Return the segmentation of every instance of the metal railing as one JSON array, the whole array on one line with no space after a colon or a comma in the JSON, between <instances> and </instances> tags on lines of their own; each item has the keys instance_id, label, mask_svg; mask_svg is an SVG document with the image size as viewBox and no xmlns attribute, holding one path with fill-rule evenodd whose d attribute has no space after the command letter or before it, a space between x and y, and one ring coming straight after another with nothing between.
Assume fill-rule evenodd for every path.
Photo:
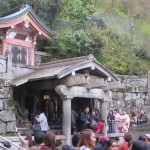
<instances>
[{"instance_id":1,"label":"metal railing","mask_svg":"<svg viewBox=\"0 0 150 150\"><path fill-rule=\"evenodd\" d=\"M4 140L5 141L6 141L11 144L15 146L16 147L17 147L21 150L25 150L25 149L18 145L12 142L6 138L1 136L0 137L0 138ZM0 145L0 147L1 147L5 150L11 150L9 149L4 146Z\"/></svg>"},{"instance_id":2,"label":"metal railing","mask_svg":"<svg viewBox=\"0 0 150 150\"><path fill-rule=\"evenodd\" d=\"M122 123L119 121L115 121L111 120L113 121L107 121L108 129L108 133L121 133L121 129ZM118 130L118 131L117 132L117 130Z\"/></svg>"}]
</instances>

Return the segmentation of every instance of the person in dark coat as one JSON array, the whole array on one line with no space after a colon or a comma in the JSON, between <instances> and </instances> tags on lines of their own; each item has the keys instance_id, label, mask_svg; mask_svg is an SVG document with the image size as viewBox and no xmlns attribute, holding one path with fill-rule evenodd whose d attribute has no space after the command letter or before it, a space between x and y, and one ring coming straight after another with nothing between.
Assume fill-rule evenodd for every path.
<instances>
[{"instance_id":1,"label":"person in dark coat","mask_svg":"<svg viewBox=\"0 0 150 150\"><path fill-rule=\"evenodd\" d=\"M132 149L133 150L150 150L150 144L144 141L140 140L133 142Z\"/></svg>"},{"instance_id":2,"label":"person in dark coat","mask_svg":"<svg viewBox=\"0 0 150 150\"><path fill-rule=\"evenodd\" d=\"M148 122L148 118L143 109L141 109L140 112L140 114L138 118L138 125L143 124Z\"/></svg>"},{"instance_id":3,"label":"person in dark coat","mask_svg":"<svg viewBox=\"0 0 150 150\"><path fill-rule=\"evenodd\" d=\"M82 131L82 130L90 128L90 125L92 121L91 115L89 113L89 107L87 106L84 107L84 113L83 111L80 115L80 131Z\"/></svg>"},{"instance_id":4,"label":"person in dark coat","mask_svg":"<svg viewBox=\"0 0 150 150\"><path fill-rule=\"evenodd\" d=\"M113 110L109 110L109 115L108 113L107 119L109 127L109 133L115 133L114 123L115 119L115 117L113 113Z\"/></svg>"},{"instance_id":5,"label":"person in dark coat","mask_svg":"<svg viewBox=\"0 0 150 150\"><path fill-rule=\"evenodd\" d=\"M99 109L95 109L95 114L98 122L99 121L101 120L101 115Z\"/></svg>"},{"instance_id":6,"label":"person in dark coat","mask_svg":"<svg viewBox=\"0 0 150 150\"><path fill-rule=\"evenodd\" d=\"M98 145L95 146L94 150L106 150L107 142L109 140L107 136L103 136L99 137L99 140Z\"/></svg>"}]
</instances>

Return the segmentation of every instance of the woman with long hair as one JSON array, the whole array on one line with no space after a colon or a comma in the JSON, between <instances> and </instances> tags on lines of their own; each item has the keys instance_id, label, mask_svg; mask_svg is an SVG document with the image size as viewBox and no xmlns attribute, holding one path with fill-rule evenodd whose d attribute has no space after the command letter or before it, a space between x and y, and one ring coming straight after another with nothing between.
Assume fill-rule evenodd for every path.
<instances>
[{"instance_id":1,"label":"woman with long hair","mask_svg":"<svg viewBox=\"0 0 150 150\"><path fill-rule=\"evenodd\" d=\"M107 117L107 119L109 127L109 133L115 133L114 123L115 119L115 117L113 113L113 110L111 109L110 108L109 113Z\"/></svg>"},{"instance_id":2,"label":"woman with long hair","mask_svg":"<svg viewBox=\"0 0 150 150\"><path fill-rule=\"evenodd\" d=\"M94 130L88 129L84 129L86 130L83 130L80 136L79 141L77 145L78 148L79 146L79 150L84 150L82 149L87 150L94 150L95 142L96 142L95 135L93 131Z\"/></svg>"},{"instance_id":3,"label":"woman with long hair","mask_svg":"<svg viewBox=\"0 0 150 150\"><path fill-rule=\"evenodd\" d=\"M45 135L43 140L44 144L41 148L41 150L55 150L56 138L54 134L50 132L47 132Z\"/></svg>"},{"instance_id":4,"label":"woman with long hair","mask_svg":"<svg viewBox=\"0 0 150 150\"><path fill-rule=\"evenodd\" d=\"M136 113L133 111L131 111L130 124L131 127L133 127L137 126L137 120Z\"/></svg>"},{"instance_id":5,"label":"woman with long hair","mask_svg":"<svg viewBox=\"0 0 150 150\"><path fill-rule=\"evenodd\" d=\"M33 146L32 135L28 134L25 135L25 138L21 136L19 132L18 131L18 136L21 142L21 145L20 146L25 149L28 149Z\"/></svg>"}]
</instances>

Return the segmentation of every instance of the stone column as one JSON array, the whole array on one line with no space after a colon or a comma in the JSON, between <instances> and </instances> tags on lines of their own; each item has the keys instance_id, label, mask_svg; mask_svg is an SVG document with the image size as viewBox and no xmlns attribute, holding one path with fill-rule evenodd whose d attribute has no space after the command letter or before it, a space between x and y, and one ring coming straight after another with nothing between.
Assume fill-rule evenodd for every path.
<instances>
[{"instance_id":1,"label":"stone column","mask_svg":"<svg viewBox=\"0 0 150 150\"><path fill-rule=\"evenodd\" d=\"M101 104L100 108L101 106L100 112L101 110L101 119L105 121L105 124L103 129L102 132L103 135L107 135L107 123L106 125L107 117L107 101L103 101L102 100Z\"/></svg>"},{"instance_id":2,"label":"stone column","mask_svg":"<svg viewBox=\"0 0 150 150\"><path fill-rule=\"evenodd\" d=\"M70 145L71 143L71 98L63 98L63 118L62 127L63 133L66 137L66 144Z\"/></svg>"},{"instance_id":3,"label":"stone column","mask_svg":"<svg viewBox=\"0 0 150 150\"><path fill-rule=\"evenodd\" d=\"M109 96L109 92L110 91L106 90L104 92L103 90L104 97L101 103L101 116L102 120L106 121L105 122L105 125L102 131L103 134L106 135L107 135L107 117L108 111L107 111L109 99L110 99Z\"/></svg>"}]
</instances>

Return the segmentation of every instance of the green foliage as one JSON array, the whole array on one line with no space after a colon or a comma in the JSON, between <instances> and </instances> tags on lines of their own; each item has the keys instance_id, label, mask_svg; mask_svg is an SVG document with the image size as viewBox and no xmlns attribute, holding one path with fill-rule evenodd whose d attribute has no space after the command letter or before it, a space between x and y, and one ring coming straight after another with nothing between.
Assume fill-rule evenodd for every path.
<instances>
[{"instance_id":1,"label":"green foliage","mask_svg":"<svg viewBox=\"0 0 150 150\"><path fill-rule=\"evenodd\" d=\"M74 22L80 23L84 23L87 19L89 17L95 12L96 12L96 9L95 9L93 4L92 4L91 0L71 0L73 1L68 0L64 0L61 7L61 13L59 15L60 18Z\"/></svg>"},{"instance_id":2,"label":"green foliage","mask_svg":"<svg viewBox=\"0 0 150 150\"><path fill-rule=\"evenodd\" d=\"M1 13L4 12L5 12L11 9L15 8L20 5L24 3L24 0L0 0L0 7Z\"/></svg>"},{"instance_id":3,"label":"green foliage","mask_svg":"<svg viewBox=\"0 0 150 150\"><path fill-rule=\"evenodd\" d=\"M55 52L57 52L61 55L68 57L79 56L91 54L91 53L95 55L96 56L101 54L101 49L104 47L105 43L105 34L101 31L97 29L96 31L95 31L94 27L92 31L83 30L79 30L73 31L71 30L69 31L56 36L56 37L53 38L51 45L51 49L55 49ZM98 33L95 33L96 32Z\"/></svg>"},{"instance_id":4,"label":"green foliage","mask_svg":"<svg viewBox=\"0 0 150 150\"><path fill-rule=\"evenodd\" d=\"M148 17L150 13L148 14L147 12L141 9L139 3L133 4L137 0L130 1L132 0L93 0L95 1L89 0L31 0L32 6L35 7L36 5L36 12L39 16L48 26L52 27L56 26L52 23L54 23L56 18L59 18L75 24L79 24L79 26L72 26L69 28L62 27L61 30L57 31L57 34L52 40L47 42L43 41L38 43L37 48L44 51L48 50L52 57L45 60L49 61L56 58L56 59L73 57L78 56L87 55L90 53L94 54L97 59L104 65L115 73L124 74L131 74L140 75L145 73L149 69L150 63L150 24L149 19L144 18L146 12ZM23 0L0 0L0 6L1 12L4 12L20 5L26 1ZM102 16L98 15L97 20L103 20L106 25L107 29L101 30L92 22L89 26L87 20L95 15L99 13L107 13L108 17L103 18ZM125 27L124 24L128 22L131 18L125 19L121 19L118 17L128 17L131 16L135 19L134 25L138 28L131 31L131 27ZM149 10L147 5L141 6L147 10ZM149 0L145 0L143 3L147 2L148 5ZM144 19L140 20L142 15ZM117 16L113 18L112 15ZM137 11L138 9L143 11ZM44 44L44 48L42 47Z\"/></svg>"},{"instance_id":5,"label":"green foliage","mask_svg":"<svg viewBox=\"0 0 150 150\"><path fill-rule=\"evenodd\" d=\"M127 40L128 41L130 40L125 36L124 38L124 35L118 37L111 34L108 34L108 43L105 48L102 52L102 54L99 58L99 61L115 73L120 74L141 75L146 73L149 68L148 62L144 63L146 62L140 58L142 57L137 57L136 55L137 49L141 46L131 44L127 44Z\"/></svg>"}]
</instances>

